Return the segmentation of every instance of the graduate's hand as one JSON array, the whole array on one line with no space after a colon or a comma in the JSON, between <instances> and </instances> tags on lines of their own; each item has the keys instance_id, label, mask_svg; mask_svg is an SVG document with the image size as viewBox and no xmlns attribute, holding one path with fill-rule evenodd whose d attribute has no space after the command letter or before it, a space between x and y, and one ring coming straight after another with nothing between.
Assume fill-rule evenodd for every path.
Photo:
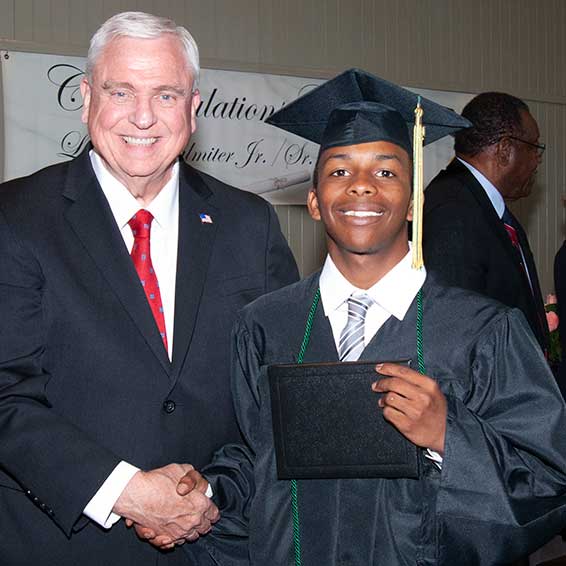
<instances>
[{"instance_id":1,"label":"graduate's hand","mask_svg":"<svg viewBox=\"0 0 566 566\"><path fill-rule=\"evenodd\" d=\"M185 539L181 539L173 540L169 537L165 535L158 535L151 529L135 523L134 527L137 534L140 539L148 541L153 545L163 550L171 549L176 545L182 545L186 540L191 541L196 540L199 536L197 532L193 533ZM209 485L206 479L196 470L191 467L193 466L188 466L188 470L185 475L181 477L177 485L176 490L178 495L184 496L195 490L205 495ZM127 521L127 526L132 526L131 522Z\"/></svg>"},{"instance_id":2,"label":"graduate's hand","mask_svg":"<svg viewBox=\"0 0 566 566\"><path fill-rule=\"evenodd\" d=\"M195 469L191 469L180 479L176 490L179 495L183 496L188 495L191 491L196 490L204 494L207 492L209 485L208 481Z\"/></svg>"},{"instance_id":3,"label":"graduate's hand","mask_svg":"<svg viewBox=\"0 0 566 566\"><path fill-rule=\"evenodd\" d=\"M432 450L443 456L446 430L447 408L446 398L440 389L436 381L405 366L389 363L376 365L376 371L385 376L372 384L372 391L383 393L378 402L379 406L383 408L383 417L400 431L405 437L418 446Z\"/></svg>"}]
</instances>

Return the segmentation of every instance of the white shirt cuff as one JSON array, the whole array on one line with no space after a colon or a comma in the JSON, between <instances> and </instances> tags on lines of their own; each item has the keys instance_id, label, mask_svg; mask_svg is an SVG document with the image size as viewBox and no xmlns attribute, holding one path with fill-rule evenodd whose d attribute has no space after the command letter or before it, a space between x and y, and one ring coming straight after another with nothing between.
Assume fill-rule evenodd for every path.
<instances>
[{"instance_id":1,"label":"white shirt cuff","mask_svg":"<svg viewBox=\"0 0 566 566\"><path fill-rule=\"evenodd\" d=\"M93 497L86 506L82 513L101 526L108 529L118 521L121 517L111 511L113 507L128 483L140 469L126 462L121 461L104 482Z\"/></svg>"},{"instance_id":2,"label":"white shirt cuff","mask_svg":"<svg viewBox=\"0 0 566 566\"><path fill-rule=\"evenodd\" d=\"M424 455L435 463L435 464L440 470L442 469L443 457L438 453L432 450L428 449L427 448Z\"/></svg>"}]
</instances>

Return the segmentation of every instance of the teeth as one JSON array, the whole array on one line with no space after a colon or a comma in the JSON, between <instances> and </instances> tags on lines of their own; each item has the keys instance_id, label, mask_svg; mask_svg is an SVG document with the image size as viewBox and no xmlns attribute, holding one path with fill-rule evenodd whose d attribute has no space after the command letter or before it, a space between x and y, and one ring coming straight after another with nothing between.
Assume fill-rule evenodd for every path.
<instances>
[{"instance_id":1,"label":"teeth","mask_svg":"<svg viewBox=\"0 0 566 566\"><path fill-rule=\"evenodd\" d=\"M128 136L123 136L124 141L127 143L132 145L147 146L151 145L157 141L157 138L153 137L149 138L140 138Z\"/></svg>"},{"instance_id":2,"label":"teeth","mask_svg":"<svg viewBox=\"0 0 566 566\"><path fill-rule=\"evenodd\" d=\"M383 212L367 211L363 211L349 210L344 213L346 216L363 217L374 217L383 215Z\"/></svg>"}]
</instances>

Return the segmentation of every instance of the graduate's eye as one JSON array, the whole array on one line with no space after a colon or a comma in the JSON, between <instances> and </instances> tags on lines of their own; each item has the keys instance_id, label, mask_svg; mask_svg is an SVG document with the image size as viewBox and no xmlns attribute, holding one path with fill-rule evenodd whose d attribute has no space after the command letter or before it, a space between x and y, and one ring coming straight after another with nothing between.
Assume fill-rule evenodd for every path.
<instances>
[{"instance_id":1,"label":"graduate's eye","mask_svg":"<svg viewBox=\"0 0 566 566\"><path fill-rule=\"evenodd\" d=\"M381 169L376 172L376 176L379 177L388 178L392 178L396 176L395 173L390 170L385 169Z\"/></svg>"},{"instance_id":2,"label":"graduate's eye","mask_svg":"<svg viewBox=\"0 0 566 566\"><path fill-rule=\"evenodd\" d=\"M349 175L349 172L345 169L340 168L335 170L330 173L330 176L339 177L344 177Z\"/></svg>"}]
</instances>

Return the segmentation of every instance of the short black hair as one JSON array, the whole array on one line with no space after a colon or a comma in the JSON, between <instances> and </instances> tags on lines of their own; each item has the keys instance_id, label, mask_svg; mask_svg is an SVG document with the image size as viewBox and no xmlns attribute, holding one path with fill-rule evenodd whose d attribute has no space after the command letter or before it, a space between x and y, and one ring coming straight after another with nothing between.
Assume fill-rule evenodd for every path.
<instances>
[{"instance_id":1,"label":"short black hair","mask_svg":"<svg viewBox=\"0 0 566 566\"><path fill-rule=\"evenodd\" d=\"M495 143L505 135L522 135L521 110L529 112L528 104L509 94L497 92L486 92L475 97L463 108L462 115L473 123L473 127L461 130L454 135L455 139L454 149L457 154L472 156L477 154L487 147Z\"/></svg>"}]
</instances>

